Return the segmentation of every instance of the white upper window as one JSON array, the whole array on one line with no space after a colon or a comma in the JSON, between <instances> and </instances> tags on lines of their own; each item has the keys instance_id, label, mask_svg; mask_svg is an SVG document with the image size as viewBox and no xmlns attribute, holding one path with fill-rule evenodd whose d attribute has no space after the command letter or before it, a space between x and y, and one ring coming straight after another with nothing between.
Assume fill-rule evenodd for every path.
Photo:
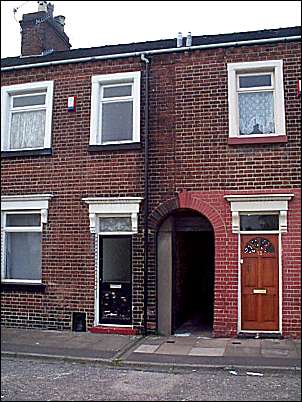
<instances>
[{"instance_id":1,"label":"white upper window","mask_svg":"<svg viewBox=\"0 0 302 402\"><path fill-rule=\"evenodd\" d=\"M90 145L97 145L116 144L136 142L140 142L140 72L133 72L129 73L121 73L106 75L92 76L91 118L90 141Z\"/></svg>"},{"instance_id":2,"label":"white upper window","mask_svg":"<svg viewBox=\"0 0 302 402\"><path fill-rule=\"evenodd\" d=\"M284 101L282 60L266 61L240 63L232 63L228 64L228 89L229 111L229 137L268 136L285 135L285 122Z\"/></svg>"},{"instance_id":3,"label":"white upper window","mask_svg":"<svg viewBox=\"0 0 302 402\"><path fill-rule=\"evenodd\" d=\"M2 87L1 92L2 115L1 120L1 151L16 151L42 149L51 147L51 133L52 113L53 91L53 81L46 81L44 82L39 82Z\"/></svg>"}]
</instances>

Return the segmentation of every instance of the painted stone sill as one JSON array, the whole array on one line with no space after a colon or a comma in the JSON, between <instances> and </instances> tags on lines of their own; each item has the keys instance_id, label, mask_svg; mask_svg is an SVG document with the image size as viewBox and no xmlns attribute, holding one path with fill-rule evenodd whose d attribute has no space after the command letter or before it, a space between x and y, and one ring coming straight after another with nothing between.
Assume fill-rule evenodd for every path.
<instances>
[{"instance_id":1,"label":"painted stone sill","mask_svg":"<svg viewBox=\"0 0 302 402\"><path fill-rule=\"evenodd\" d=\"M253 136L248 138L246 137L242 138L238 137L229 137L228 140L228 144L231 145L236 145L255 144L259 144L280 143L287 143L288 139L287 135L275 135L277 136L259 137Z\"/></svg>"},{"instance_id":2,"label":"painted stone sill","mask_svg":"<svg viewBox=\"0 0 302 402\"><path fill-rule=\"evenodd\" d=\"M89 152L109 151L131 150L137 150L141 149L141 143L139 142L134 142L132 143L117 144L99 145L89 145Z\"/></svg>"},{"instance_id":3,"label":"painted stone sill","mask_svg":"<svg viewBox=\"0 0 302 402\"><path fill-rule=\"evenodd\" d=\"M52 154L52 149L50 148L47 148L43 149L24 150L12 151L1 151L1 157L4 158L24 157L33 156L51 156Z\"/></svg>"},{"instance_id":4,"label":"painted stone sill","mask_svg":"<svg viewBox=\"0 0 302 402\"><path fill-rule=\"evenodd\" d=\"M8 291L22 291L37 292L44 293L46 288L46 285L42 283L38 283L12 282L1 282L1 290Z\"/></svg>"}]
</instances>

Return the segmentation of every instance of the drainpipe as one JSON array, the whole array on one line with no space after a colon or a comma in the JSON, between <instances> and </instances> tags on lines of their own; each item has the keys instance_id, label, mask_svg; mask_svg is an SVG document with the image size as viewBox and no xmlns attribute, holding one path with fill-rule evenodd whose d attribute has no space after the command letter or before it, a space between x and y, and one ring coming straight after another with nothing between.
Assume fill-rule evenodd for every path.
<instances>
[{"instance_id":1,"label":"drainpipe","mask_svg":"<svg viewBox=\"0 0 302 402\"><path fill-rule=\"evenodd\" d=\"M148 288L148 249L149 245L148 238L148 214L149 192L149 183L148 170L149 160L148 156L149 152L149 140L148 136L149 126L149 66L150 60L146 58L144 54L141 54L141 59L145 64L145 94L144 117L144 152L144 217L144 316L143 320L144 324L144 335L146 336L148 332L147 323L147 318Z\"/></svg>"}]
</instances>

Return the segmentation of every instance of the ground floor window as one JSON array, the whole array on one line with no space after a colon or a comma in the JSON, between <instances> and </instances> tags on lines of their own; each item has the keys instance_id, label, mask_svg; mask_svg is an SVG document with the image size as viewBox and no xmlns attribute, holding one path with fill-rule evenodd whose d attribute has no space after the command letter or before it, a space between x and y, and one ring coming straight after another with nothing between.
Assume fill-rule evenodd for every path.
<instances>
[{"instance_id":1,"label":"ground floor window","mask_svg":"<svg viewBox=\"0 0 302 402\"><path fill-rule=\"evenodd\" d=\"M41 221L41 215L38 213L21 213L12 212L4 214L4 240L3 261L4 263L2 276L4 280L41 281L41 234L42 230Z\"/></svg>"},{"instance_id":2,"label":"ground floor window","mask_svg":"<svg viewBox=\"0 0 302 402\"><path fill-rule=\"evenodd\" d=\"M1 198L1 281L7 283L22 283L26 284L37 283L41 283L42 279L42 240L43 224L47 224L48 212L48 202L52 198L52 194L31 194L29 195L3 195Z\"/></svg>"}]
</instances>

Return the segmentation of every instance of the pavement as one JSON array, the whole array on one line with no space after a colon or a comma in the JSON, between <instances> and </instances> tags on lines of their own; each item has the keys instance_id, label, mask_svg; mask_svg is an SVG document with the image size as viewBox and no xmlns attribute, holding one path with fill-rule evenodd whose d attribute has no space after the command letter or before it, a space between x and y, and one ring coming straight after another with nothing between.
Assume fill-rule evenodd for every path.
<instances>
[{"instance_id":1,"label":"pavement","mask_svg":"<svg viewBox=\"0 0 302 402\"><path fill-rule=\"evenodd\" d=\"M227 369L236 375L240 370L244 370L253 375L261 375L260 370L292 370L301 371L301 340L289 339L221 338L213 338L206 336L187 334L183 334L167 336L153 336L106 334L99 334L87 332L80 332L25 329L1 327L1 355L8 357L30 358L100 364L110 366L136 369L167 370L197 370L207 368L216 368Z\"/></svg>"}]
</instances>

